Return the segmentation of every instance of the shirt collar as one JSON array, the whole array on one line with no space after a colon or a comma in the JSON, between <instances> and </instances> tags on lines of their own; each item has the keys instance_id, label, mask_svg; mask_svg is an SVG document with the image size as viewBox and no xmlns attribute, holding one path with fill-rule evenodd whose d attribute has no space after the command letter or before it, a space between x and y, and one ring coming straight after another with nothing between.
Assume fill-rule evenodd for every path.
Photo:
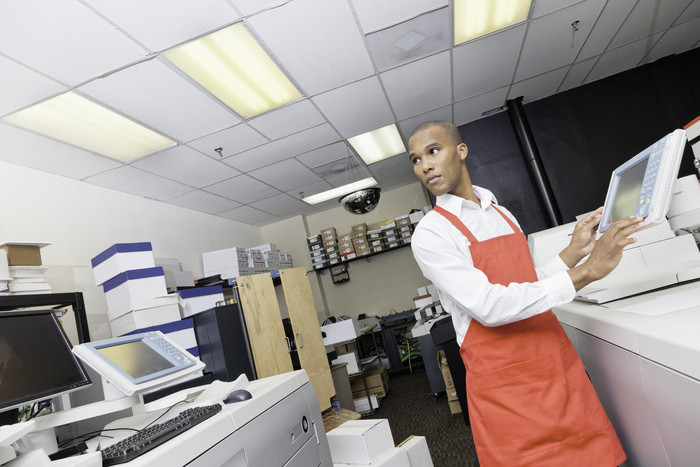
<instances>
[{"instance_id":1,"label":"shirt collar","mask_svg":"<svg viewBox=\"0 0 700 467\"><path fill-rule=\"evenodd\" d=\"M437 197L436 200L436 204L455 215L459 216L461 212L462 208L471 209L485 209L493 203L498 204L496 199L492 192L487 189L476 186L472 186L474 193L481 202L480 206L461 197L447 193Z\"/></svg>"}]
</instances>

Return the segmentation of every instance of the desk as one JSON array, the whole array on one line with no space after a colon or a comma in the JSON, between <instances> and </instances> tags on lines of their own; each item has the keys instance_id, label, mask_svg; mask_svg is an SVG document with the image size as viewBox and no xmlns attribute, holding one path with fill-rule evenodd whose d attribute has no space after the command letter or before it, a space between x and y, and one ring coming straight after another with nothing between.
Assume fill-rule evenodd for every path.
<instances>
[{"instance_id":1,"label":"desk","mask_svg":"<svg viewBox=\"0 0 700 467\"><path fill-rule=\"evenodd\" d=\"M629 466L674 466L697 465L700 458L700 337L700 282L694 282L600 305L595 305L576 301L553 310L564 327L583 362L599 397L618 434L628 456ZM640 307L672 298L675 294L689 294L697 297L694 306L664 314L655 315L623 311L633 307Z\"/></svg>"}]
</instances>

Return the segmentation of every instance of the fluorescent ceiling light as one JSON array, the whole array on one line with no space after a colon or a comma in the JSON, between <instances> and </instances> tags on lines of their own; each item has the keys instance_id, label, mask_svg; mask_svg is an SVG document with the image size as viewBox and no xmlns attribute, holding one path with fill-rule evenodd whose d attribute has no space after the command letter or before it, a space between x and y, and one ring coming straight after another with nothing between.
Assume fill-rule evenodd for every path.
<instances>
[{"instance_id":1,"label":"fluorescent ceiling light","mask_svg":"<svg viewBox=\"0 0 700 467\"><path fill-rule=\"evenodd\" d=\"M246 119L301 98L301 94L249 33L240 22L167 52L163 56L242 117Z\"/></svg>"},{"instance_id":2,"label":"fluorescent ceiling light","mask_svg":"<svg viewBox=\"0 0 700 467\"><path fill-rule=\"evenodd\" d=\"M302 198L302 200L311 205L320 203L331 199L338 198L346 194L354 192L363 189L371 187L377 184L376 179L370 177L349 184L307 197Z\"/></svg>"},{"instance_id":3,"label":"fluorescent ceiling light","mask_svg":"<svg viewBox=\"0 0 700 467\"><path fill-rule=\"evenodd\" d=\"M531 0L454 0L454 45L459 44L507 27L526 20L530 11Z\"/></svg>"},{"instance_id":4,"label":"fluorescent ceiling light","mask_svg":"<svg viewBox=\"0 0 700 467\"><path fill-rule=\"evenodd\" d=\"M367 165L386 159L405 152L406 150L395 123L385 127L352 137L347 140Z\"/></svg>"},{"instance_id":5,"label":"fluorescent ceiling light","mask_svg":"<svg viewBox=\"0 0 700 467\"><path fill-rule=\"evenodd\" d=\"M90 100L72 92L67 92L7 116L2 120L103 155L126 162L178 144L177 143L137 123L99 105Z\"/></svg>"}]
</instances>

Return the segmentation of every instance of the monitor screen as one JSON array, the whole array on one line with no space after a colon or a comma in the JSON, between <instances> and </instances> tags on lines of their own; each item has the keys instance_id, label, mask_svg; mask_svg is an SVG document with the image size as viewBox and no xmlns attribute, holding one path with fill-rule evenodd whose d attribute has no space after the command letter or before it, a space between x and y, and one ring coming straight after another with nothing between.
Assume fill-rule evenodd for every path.
<instances>
[{"instance_id":1,"label":"monitor screen","mask_svg":"<svg viewBox=\"0 0 700 467\"><path fill-rule=\"evenodd\" d=\"M203 368L204 364L161 332L154 331L85 343L77 346L72 350L77 356L126 395L146 392L159 387Z\"/></svg>"},{"instance_id":2,"label":"monitor screen","mask_svg":"<svg viewBox=\"0 0 700 467\"><path fill-rule=\"evenodd\" d=\"M0 411L15 408L38 401L45 400L78 389L91 383L87 373L72 352L72 346L52 310L25 312L0 312Z\"/></svg>"},{"instance_id":3,"label":"monitor screen","mask_svg":"<svg viewBox=\"0 0 700 467\"><path fill-rule=\"evenodd\" d=\"M605 201L602 219L599 229L601 233L607 230L613 222L631 216L637 216L645 218L647 224L659 223L664 220L669 207L676 178L685 147L686 139L684 130L676 130L655 143L620 166L613 172Z\"/></svg>"}]
</instances>

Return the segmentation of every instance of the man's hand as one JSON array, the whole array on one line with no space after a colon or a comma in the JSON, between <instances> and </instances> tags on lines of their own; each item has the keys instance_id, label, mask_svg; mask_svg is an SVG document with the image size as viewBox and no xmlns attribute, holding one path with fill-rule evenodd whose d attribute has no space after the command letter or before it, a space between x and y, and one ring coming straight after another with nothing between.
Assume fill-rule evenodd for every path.
<instances>
[{"instance_id":1,"label":"man's hand","mask_svg":"<svg viewBox=\"0 0 700 467\"><path fill-rule=\"evenodd\" d=\"M596 232L602 216L603 206L596 210L577 223L574 229L570 243L560 254L560 258L569 268L573 268L578 262L592 251L596 242Z\"/></svg>"},{"instance_id":2,"label":"man's hand","mask_svg":"<svg viewBox=\"0 0 700 467\"><path fill-rule=\"evenodd\" d=\"M603 235L596 242L587 261L581 265L568 270L574 286L577 291L589 284L606 276L618 265L622 257L622 252L625 247L637 241L630 236L642 229L645 225L642 217L629 217L613 223Z\"/></svg>"}]
</instances>

